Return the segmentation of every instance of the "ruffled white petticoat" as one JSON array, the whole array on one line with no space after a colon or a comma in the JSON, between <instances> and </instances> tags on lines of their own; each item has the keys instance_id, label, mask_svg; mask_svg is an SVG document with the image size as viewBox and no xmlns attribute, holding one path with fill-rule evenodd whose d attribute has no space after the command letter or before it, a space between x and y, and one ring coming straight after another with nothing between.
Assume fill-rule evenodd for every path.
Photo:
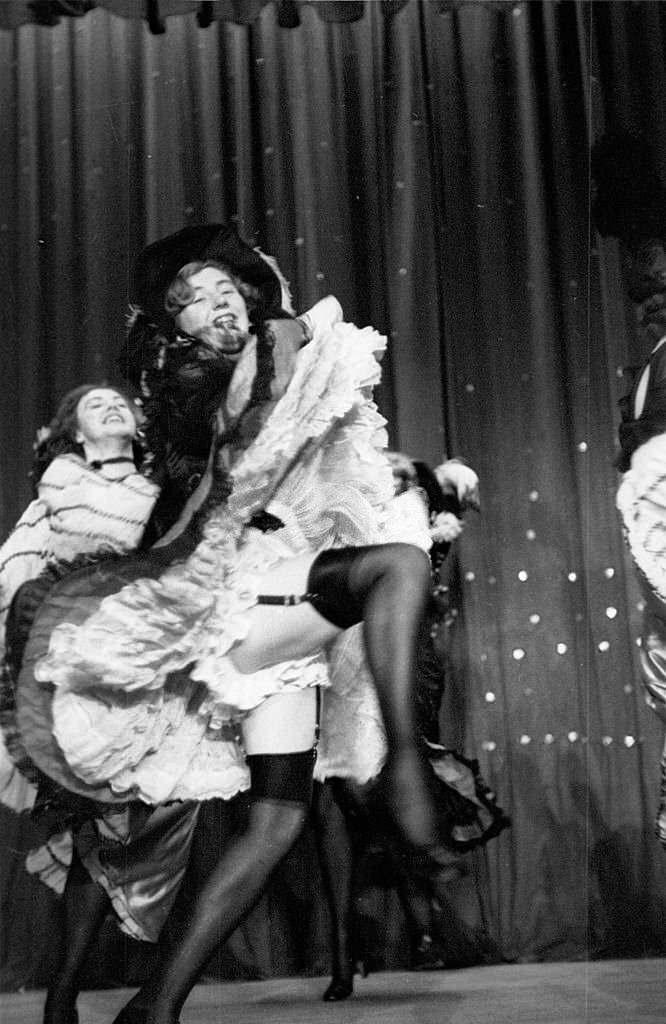
<instances>
[{"instance_id":1,"label":"ruffled white petticoat","mask_svg":"<svg viewBox=\"0 0 666 1024\"><path fill-rule=\"evenodd\" d=\"M652 438L638 448L632 456L630 469L625 473L617 493L616 505L621 513L627 542L647 599L647 606L644 612L643 632L640 657L646 703L666 724L666 435L662 434ZM666 745L665 741L660 766L660 802L656 823L656 833L662 845L666 846Z\"/></svg>"},{"instance_id":2,"label":"ruffled white petticoat","mask_svg":"<svg viewBox=\"0 0 666 1024\"><path fill-rule=\"evenodd\" d=\"M109 784L113 790L152 803L179 798L228 797L248 784L239 744L220 731L271 694L328 683L327 663L321 653L247 675L236 672L226 656L249 630L248 611L256 603L258 579L268 568L293 555L334 545L371 543L386 539L387 505L394 491L391 469L381 450L387 445L383 421L372 401L372 389L380 379L376 354L382 352L386 340L371 329L340 323L316 328L314 340L299 353L293 379L258 436L232 469L234 489L227 506L216 509L204 527L203 539L191 557L166 569L158 579L141 578L103 599L95 612L79 625L63 622L52 631L48 654L37 663L34 676L55 686L53 709L54 734L72 770L88 784ZM270 534L242 526L260 508L276 513L286 525Z\"/></svg>"},{"instance_id":3,"label":"ruffled white petticoat","mask_svg":"<svg viewBox=\"0 0 666 1024\"><path fill-rule=\"evenodd\" d=\"M624 475L617 493L616 503L622 517L626 538L634 561L657 596L662 600L666 600L666 435L657 435L638 448L632 456L631 467Z\"/></svg>"}]
</instances>

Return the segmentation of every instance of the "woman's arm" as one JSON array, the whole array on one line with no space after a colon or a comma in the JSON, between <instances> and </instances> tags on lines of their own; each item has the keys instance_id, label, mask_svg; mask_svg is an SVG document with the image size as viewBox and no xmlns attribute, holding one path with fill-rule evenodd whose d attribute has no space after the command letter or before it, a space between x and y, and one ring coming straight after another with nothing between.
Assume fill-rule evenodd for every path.
<instances>
[{"instance_id":1,"label":"woman's arm","mask_svg":"<svg viewBox=\"0 0 666 1024\"><path fill-rule=\"evenodd\" d=\"M294 371L297 353L314 338L317 331L327 328L342 320L343 314L340 304L334 296L329 295L319 301L312 307L294 320L268 321L269 331L273 341L274 376L271 390L274 398L279 398L286 390Z\"/></svg>"}]
</instances>

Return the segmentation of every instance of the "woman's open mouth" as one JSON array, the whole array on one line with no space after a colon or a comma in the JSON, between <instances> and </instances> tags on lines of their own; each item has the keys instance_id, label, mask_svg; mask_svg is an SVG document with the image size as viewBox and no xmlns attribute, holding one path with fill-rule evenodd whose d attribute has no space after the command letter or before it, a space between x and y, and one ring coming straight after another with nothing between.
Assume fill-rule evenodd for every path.
<instances>
[{"instance_id":1,"label":"woman's open mouth","mask_svg":"<svg viewBox=\"0 0 666 1024\"><path fill-rule=\"evenodd\" d=\"M214 319L213 324L215 327L223 330L232 331L237 329L237 318L231 313L218 316Z\"/></svg>"}]
</instances>

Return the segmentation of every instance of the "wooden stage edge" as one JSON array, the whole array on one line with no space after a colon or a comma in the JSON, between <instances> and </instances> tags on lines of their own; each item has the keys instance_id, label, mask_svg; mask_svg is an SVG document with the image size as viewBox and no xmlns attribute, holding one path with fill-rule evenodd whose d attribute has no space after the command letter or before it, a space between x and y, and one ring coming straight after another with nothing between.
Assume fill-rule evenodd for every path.
<instances>
[{"instance_id":1,"label":"wooden stage edge","mask_svg":"<svg viewBox=\"0 0 666 1024\"><path fill-rule=\"evenodd\" d=\"M663 1024L666 1019L666 958L654 959L507 965L427 972L385 972L356 980L354 996L342 1003L327 1004L320 1001L328 978L292 978L263 981L199 985L191 995L181 1016L182 1024L378 1024ZM79 1024L109 1024L133 990L104 990L84 993L79 998ZM44 992L0 994L0 1024L40 1024Z\"/></svg>"}]
</instances>

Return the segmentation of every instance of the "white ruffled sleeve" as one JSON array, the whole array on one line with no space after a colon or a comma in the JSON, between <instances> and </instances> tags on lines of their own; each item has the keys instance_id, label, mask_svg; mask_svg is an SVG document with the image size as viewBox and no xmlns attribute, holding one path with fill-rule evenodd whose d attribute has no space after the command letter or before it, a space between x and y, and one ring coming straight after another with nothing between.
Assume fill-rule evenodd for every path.
<instances>
[{"instance_id":1,"label":"white ruffled sleeve","mask_svg":"<svg viewBox=\"0 0 666 1024\"><path fill-rule=\"evenodd\" d=\"M0 550L0 658L4 658L6 621L12 600L19 586L43 572L48 560L50 523L48 504L40 498L30 503ZM37 790L16 768L6 747L4 737L0 733L0 803L18 813L33 806Z\"/></svg>"},{"instance_id":2,"label":"white ruffled sleeve","mask_svg":"<svg viewBox=\"0 0 666 1024\"><path fill-rule=\"evenodd\" d=\"M7 614L12 600L18 588L25 582L38 576L46 566L48 558L50 525L48 504L40 498L30 503L0 550L0 652L4 650L4 636Z\"/></svg>"},{"instance_id":3,"label":"white ruffled sleeve","mask_svg":"<svg viewBox=\"0 0 666 1024\"><path fill-rule=\"evenodd\" d=\"M417 488L410 488L393 498L388 504L384 534L382 538L383 542L400 542L414 544L427 553L433 545L430 531L427 506L422 491Z\"/></svg>"}]
</instances>

